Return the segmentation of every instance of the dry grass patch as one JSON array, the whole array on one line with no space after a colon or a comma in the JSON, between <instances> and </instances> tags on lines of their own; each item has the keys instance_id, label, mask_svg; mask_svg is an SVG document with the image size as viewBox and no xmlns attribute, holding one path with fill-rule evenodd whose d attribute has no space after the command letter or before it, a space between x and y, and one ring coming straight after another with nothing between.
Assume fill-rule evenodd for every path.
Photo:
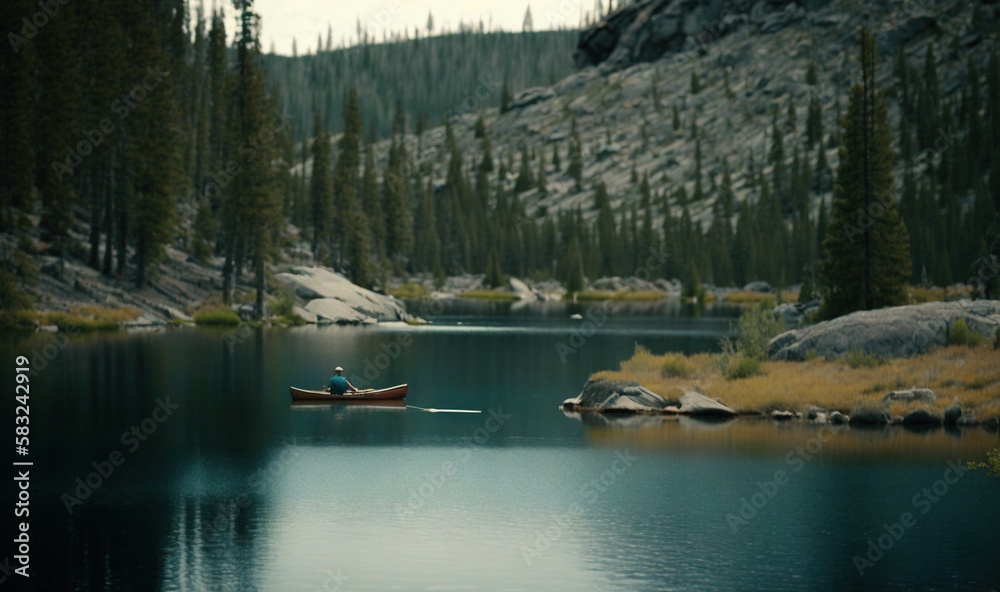
<instances>
[{"instance_id":1,"label":"dry grass patch","mask_svg":"<svg viewBox=\"0 0 1000 592\"><path fill-rule=\"evenodd\" d=\"M633 291L623 290L619 291L603 290L579 291L576 296L577 300L586 301L604 301L608 300L623 301L654 301L663 299L668 295L664 292L655 290L647 290Z\"/></svg>"},{"instance_id":2,"label":"dry grass patch","mask_svg":"<svg viewBox=\"0 0 1000 592\"><path fill-rule=\"evenodd\" d=\"M668 378L681 378L686 377L691 373L691 369L685 356L678 354L668 353L663 356L663 360L661 364L661 376Z\"/></svg>"},{"instance_id":3,"label":"dry grass patch","mask_svg":"<svg viewBox=\"0 0 1000 592\"><path fill-rule=\"evenodd\" d=\"M72 308L68 311L51 311L37 313L37 321L43 325L57 325L61 331L75 330L84 331L107 331L116 330L121 327L121 323L135 320L142 314L140 310L134 307L124 307L112 308L95 305L85 305Z\"/></svg>"},{"instance_id":4,"label":"dry grass patch","mask_svg":"<svg viewBox=\"0 0 1000 592\"><path fill-rule=\"evenodd\" d=\"M457 297L468 299L506 301L512 301L517 299L517 295L513 292L496 290L480 289L478 290L468 290L460 293Z\"/></svg>"},{"instance_id":5,"label":"dry grass patch","mask_svg":"<svg viewBox=\"0 0 1000 592\"><path fill-rule=\"evenodd\" d=\"M971 296L971 287L964 285L957 285L955 286L941 288L935 287L909 286L906 290L907 294L908 304L917 304L931 302L945 302L958 300Z\"/></svg>"},{"instance_id":6,"label":"dry grass patch","mask_svg":"<svg viewBox=\"0 0 1000 592\"><path fill-rule=\"evenodd\" d=\"M735 291L725 293L723 301L729 304L752 305L759 304L770 300L772 303L778 301L778 293L774 292L770 293L747 291ZM786 290L781 293L781 302L797 302L798 298L798 292Z\"/></svg>"},{"instance_id":7,"label":"dry grass patch","mask_svg":"<svg viewBox=\"0 0 1000 592\"><path fill-rule=\"evenodd\" d=\"M639 347L631 359L623 361L619 370L602 371L592 375L591 379L633 380L666 398L675 398L678 391L696 390L712 398L718 398L738 412L762 411L780 408L803 411L811 404L848 413L857 406L869 405L882 406L882 399L889 390L918 386L932 389L938 398L931 406L941 413L957 396L965 409L974 409L979 422L1000 417L1000 356L990 347L951 346L914 358L888 360L881 366L852 368L840 360L828 361L819 359L803 362L768 361L761 363L764 374L736 380L727 379L720 369L717 355L702 354L684 357L687 365L684 374L672 375L663 371L665 365L676 366L677 353L655 355Z\"/></svg>"}]
</instances>

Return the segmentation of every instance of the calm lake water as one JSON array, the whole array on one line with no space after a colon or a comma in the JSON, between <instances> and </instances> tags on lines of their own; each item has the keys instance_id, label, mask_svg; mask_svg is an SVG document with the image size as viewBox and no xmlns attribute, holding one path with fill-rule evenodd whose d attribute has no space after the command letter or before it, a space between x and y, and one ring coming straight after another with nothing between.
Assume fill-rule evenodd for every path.
<instances>
[{"instance_id":1,"label":"calm lake water","mask_svg":"<svg viewBox=\"0 0 1000 592\"><path fill-rule=\"evenodd\" d=\"M562 413L558 404L577 393L590 372L616 366L639 343L655 351L711 351L730 325L731 310L707 311L696 317L673 305L624 307L607 316L583 306L541 305L511 310L509 304L465 303L434 311L432 326L318 327L257 330L243 334L195 329L76 338L31 379L31 585L14 575L3 585L36 590L977 590L1000 589L1000 481L978 472L957 472L948 464L979 457L1000 443L1000 436L988 431L827 430L746 420L720 424L646 417L615 420ZM431 413L412 408L290 405L288 385L317 388L339 364L364 385L411 384L407 403L425 408L482 410L481 414ZM14 356L42 350L52 336L7 337L0 344L10 377ZM0 554L14 555L10 538ZM574 311L593 321L570 320Z\"/></svg>"}]
</instances>

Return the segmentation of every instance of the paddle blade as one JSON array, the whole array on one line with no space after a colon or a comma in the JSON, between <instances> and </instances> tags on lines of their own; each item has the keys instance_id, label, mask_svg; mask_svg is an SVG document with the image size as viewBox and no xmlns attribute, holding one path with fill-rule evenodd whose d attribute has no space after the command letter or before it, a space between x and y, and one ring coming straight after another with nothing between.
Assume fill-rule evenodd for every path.
<instances>
[{"instance_id":1,"label":"paddle blade","mask_svg":"<svg viewBox=\"0 0 1000 592\"><path fill-rule=\"evenodd\" d=\"M477 410L444 409L426 408L411 405L407 405L407 407L432 413L469 413L478 414L483 412L479 410Z\"/></svg>"}]
</instances>

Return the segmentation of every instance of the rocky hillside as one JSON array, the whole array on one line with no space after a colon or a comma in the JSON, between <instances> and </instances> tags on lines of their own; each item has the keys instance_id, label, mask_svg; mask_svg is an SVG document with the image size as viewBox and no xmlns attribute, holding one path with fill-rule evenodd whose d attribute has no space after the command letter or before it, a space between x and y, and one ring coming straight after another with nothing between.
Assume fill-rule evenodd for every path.
<instances>
[{"instance_id":1,"label":"rocky hillside","mask_svg":"<svg viewBox=\"0 0 1000 592\"><path fill-rule=\"evenodd\" d=\"M510 163L506 181L513 187L520 149L563 150L561 172L547 162L547 190L521 194L529 215L553 214L582 204L586 215L594 216L594 181L604 181L614 206L637 203L639 193L632 175L648 174L654 194L683 186L690 197L695 192L695 144L700 141L705 201L690 204L692 219L707 223L722 180L724 159L731 170L736 207L751 194L750 173L772 173L766 159L772 146L773 110L779 109L782 134L804 136L811 96L820 99L823 129L828 133L836 129L837 103L845 111L847 89L860 74L856 55L858 30L864 24L876 33L881 51L877 84L884 89L894 89L893 63L900 46L911 62L921 64L929 43L948 48L935 53L943 98L955 97L967 82L964 63L971 58L983 72L995 42L972 30L976 4L928 2L915 7L861 4L852 1L758 2L743 12L728 11L719 1L682 0L642 0L621 8L581 35L575 57L580 70L552 86L527 89L514 97L506 114L492 108L482 113L493 142L493 157ZM444 185L447 172L444 126L426 131L420 140L411 134L406 139L415 164L432 166L435 185ZM452 127L468 163L479 160L482 148L475 136L476 112L453 118ZM567 170L565 152L575 117L583 147L583 190L578 192ZM831 196L832 172L813 179L812 208ZM825 141L825 159L832 171L838 163L837 149ZM810 61L817 65L818 82L814 87L805 82ZM387 163L389 143L380 144L380 167ZM890 101L890 117L897 122L899 105ZM943 143L954 143L947 130L941 130ZM785 152L791 154L794 144L786 139ZM991 20L1000 6L987 7ZM795 118L787 117L790 103Z\"/></svg>"}]
</instances>

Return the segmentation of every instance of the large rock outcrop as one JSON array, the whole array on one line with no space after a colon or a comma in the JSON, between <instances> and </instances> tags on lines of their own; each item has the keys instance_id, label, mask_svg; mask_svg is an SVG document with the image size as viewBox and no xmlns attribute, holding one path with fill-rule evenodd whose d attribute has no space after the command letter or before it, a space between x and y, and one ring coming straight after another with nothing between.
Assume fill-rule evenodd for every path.
<instances>
[{"instance_id":1,"label":"large rock outcrop","mask_svg":"<svg viewBox=\"0 0 1000 592\"><path fill-rule=\"evenodd\" d=\"M395 298L376 293L356 285L340 274L321 268L298 266L284 273L277 274L274 280L292 287L296 296L306 301L305 310L314 315L321 321L344 324L356 324L377 321L381 322L406 320L408 316L404 305Z\"/></svg>"},{"instance_id":2,"label":"large rock outcrop","mask_svg":"<svg viewBox=\"0 0 1000 592\"><path fill-rule=\"evenodd\" d=\"M578 396L564 401L562 407L568 410L614 412L660 412L668 406L671 402L634 382L625 382L601 380L592 380L587 382Z\"/></svg>"},{"instance_id":3,"label":"large rock outcrop","mask_svg":"<svg viewBox=\"0 0 1000 592\"><path fill-rule=\"evenodd\" d=\"M970 329L992 339L1000 325L1000 301L979 301L943 302L929 303L853 313L833 320L780 334L770 342L769 353L772 360L804 360L810 350L827 359L837 358L854 349L890 358L907 357L928 352L936 347L947 345L949 328L960 319L964 319Z\"/></svg>"},{"instance_id":4,"label":"large rock outcrop","mask_svg":"<svg viewBox=\"0 0 1000 592\"><path fill-rule=\"evenodd\" d=\"M699 52L720 37L749 22L763 33L772 33L806 17L806 10L825 5L825 0L804 0L800 3L786 0L748 0L744 2L728 2L724 0L636 0L617 9L597 23L581 32L574 55L575 64L579 68L597 65L607 71L622 69L637 63L655 61L665 54L691 50Z\"/></svg>"}]
</instances>

